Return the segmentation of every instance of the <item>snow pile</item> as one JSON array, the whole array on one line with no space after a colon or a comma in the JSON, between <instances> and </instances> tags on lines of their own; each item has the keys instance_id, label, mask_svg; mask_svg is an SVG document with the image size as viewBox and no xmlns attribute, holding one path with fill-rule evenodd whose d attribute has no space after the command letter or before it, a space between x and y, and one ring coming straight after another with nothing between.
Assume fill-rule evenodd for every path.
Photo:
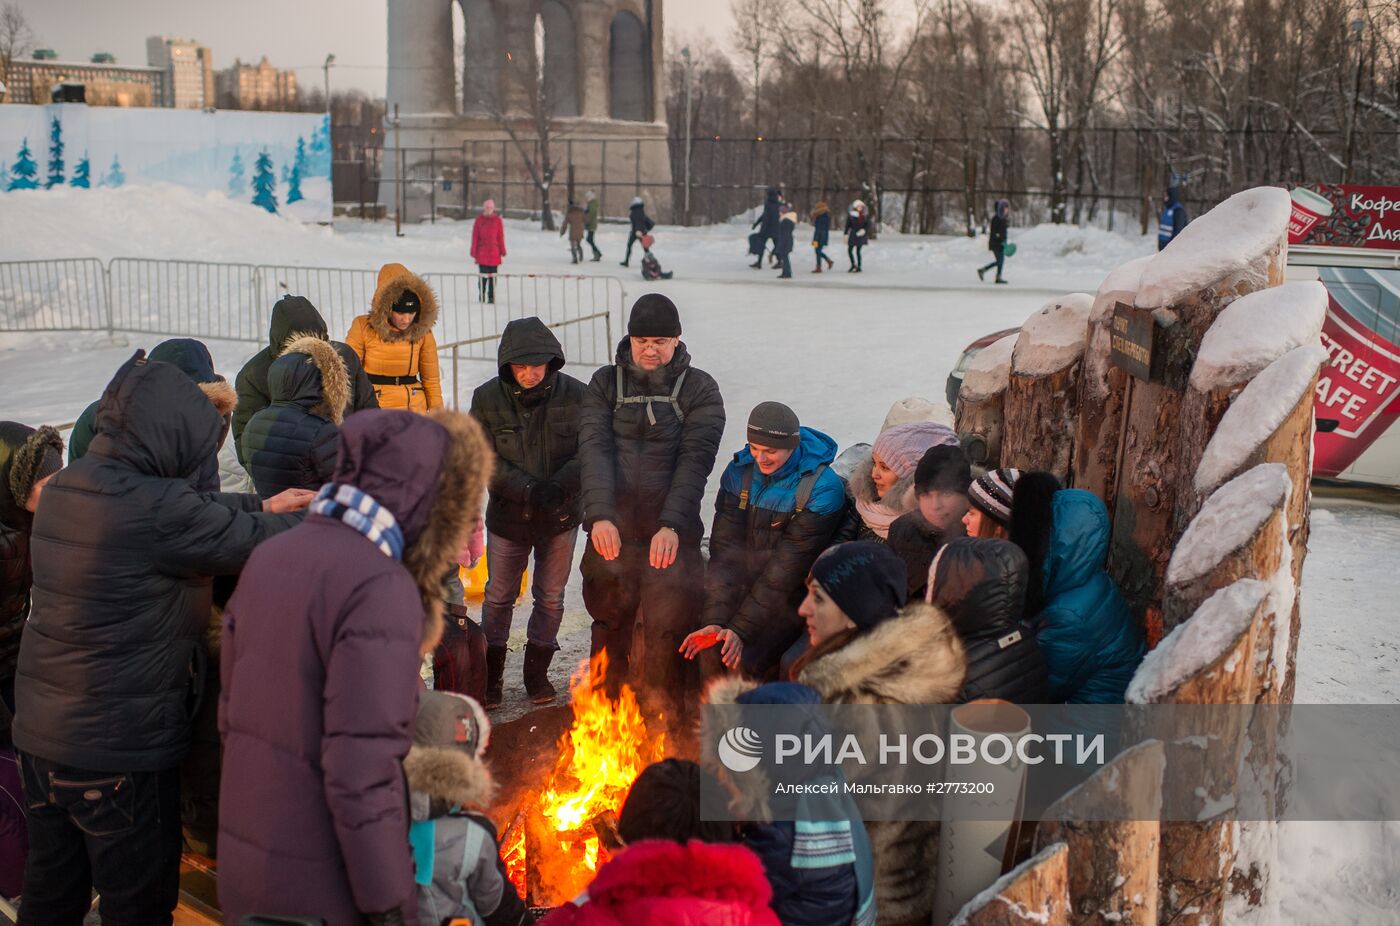
<instances>
[{"instance_id":1,"label":"snow pile","mask_svg":"<svg viewBox=\"0 0 1400 926\"><path fill-rule=\"evenodd\" d=\"M1191 223L1163 250L1154 257L1143 271L1136 302L1139 307L1157 307L1171 305L1193 292L1239 274L1247 274L1257 261L1286 239L1287 223L1291 213L1291 201L1288 191L1273 187L1259 187L1235 194ZM1254 288L1261 288L1268 283L1261 277Z\"/></svg>"},{"instance_id":2,"label":"snow pile","mask_svg":"<svg viewBox=\"0 0 1400 926\"><path fill-rule=\"evenodd\" d=\"M1255 579L1241 579L1218 591L1203 603L1194 615L1167 635L1153 650L1149 651L1138 668L1127 690L1125 702L1133 704L1158 703L1181 684L1220 658L1226 650L1249 626L1258 607L1268 593L1268 585Z\"/></svg>"},{"instance_id":3,"label":"snow pile","mask_svg":"<svg viewBox=\"0 0 1400 926\"><path fill-rule=\"evenodd\" d=\"M1032 910L999 896L1027 871L1068 850L1066 843L1058 842L1052 844L999 878L968 901L955 917L949 922L947 926L965 926L972 914L989 906L994 899L1000 899L1002 904L1011 908L1012 912L1019 920L1029 922L1049 922L1049 909Z\"/></svg>"},{"instance_id":4,"label":"snow pile","mask_svg":"<svg viewBox=\"0 0 1400 926\"><path fill-rule=\"evenodd\" d=\"M1106 276L1096 292L1090 318L1094 322L1099 322L1111 314L1119 301L1134 304L1144 270L1154 257L1147 255L1129 261L1117 267Z\"/></svg>"},{"instance_id":5,"label":"snow pile","mask_svg":"<svg viewBox=\"0 0 1400 926\"><path fill-rule=\"evenodd\" d=\"M1223 559L1249 542L1272 513L1287 505L1292 486L1287 467L1279 462L1255 466L1222 486L1210 496L1188 526L1173 552L1166 575L1168 585L1179 585L1206 575Z\"/></svg>"},{"instance_id":6,"label":"snow pile","mask_svg":"<svg viewBox=\"0 0 1400 926\"><path fill-rule=\"evenodd\" d=\"M1233 302L1221 312L1204 336L1191 373L1190 385L1203 392L1247 382L1275 360L1297 347L1319 342L1328 304L1326 287L1319 281L1300 281L1251 293Z\"/></svg>"},{"instance_id":7,"label":"snow pile","mask_svg":"<svg viewBox=\"0 0 1400 926\"><path fill-rule=\"evenodd\" d=\"M1317 342L1294 349L1268 366L1246 386L1226 412L1206 448L1195 477L1195 489L1202 494L1211 492L1240 468L1248 458L1282 423L1303 397L1319 367L1327 358L1327 353Z\"/></svg>"},{"instance_id":8,"label":"snow pile","mask_svg":"<svg viewBox=\"0 0 1400 926\"><path fill-rule=\"evenodd\" d=\"M1005 336L979 351L967 365L961 390L961 397L968 401L978 401L995 395L1004 390L1008 385L1013 353L1020 333Z\"/></svg>"},{"instance_id":9,"label":"snow pile","mask_svg":"<svg viewBox=\"0 0 1400 926\"><path fill-rule=\"evenodd\" d=\"M1087 335L1087 322L1095 297L1086 293L1072 293L1047 304L1029 318L1022 328L1014 348L1013 369L1018 375L1043 376L1059 371L1082 355Z\"/></svg>"}]
</instances>

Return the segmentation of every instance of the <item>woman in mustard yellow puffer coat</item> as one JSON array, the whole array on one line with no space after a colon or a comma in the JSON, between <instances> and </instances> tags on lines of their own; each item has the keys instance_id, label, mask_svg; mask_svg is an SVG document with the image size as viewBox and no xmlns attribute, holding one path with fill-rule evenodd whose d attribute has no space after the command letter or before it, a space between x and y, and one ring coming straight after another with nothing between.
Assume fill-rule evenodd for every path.
<instances>
[{"instance_id":1,"label":"woman in mustard yellow puffer coat","mask_svg":"<svg viewBox=\"0 0 1400 926\"><path fill-rule=\"evenodd\" d=\"M369 313L355 317L345 341L358 354L382 408L400 408L423 412L443 406L436 342L432 330L440 311L436 296L423 280L401 264L389 263L381 268Z\"/></svg>"}]
</instances>

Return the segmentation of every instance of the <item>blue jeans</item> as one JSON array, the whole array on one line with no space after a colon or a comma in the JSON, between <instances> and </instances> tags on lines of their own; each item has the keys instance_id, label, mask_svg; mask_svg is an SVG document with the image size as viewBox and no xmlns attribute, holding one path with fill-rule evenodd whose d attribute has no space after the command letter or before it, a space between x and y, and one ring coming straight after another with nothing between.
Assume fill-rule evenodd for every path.
<instances>
[{"instance_id":1,"label":"blue jeans","mask_svg":"<svg viewBox=\"0 0 1400 926\"><path fill-rule=\"evenodd\" d=\"M535 543L513 541L488 530L486 552L488 573L482 617L487 646L505 646L509 638L514 608L523 574L529 562L530 554L534 551L534 571L531 589L533 605L527 629L528 643L558 649L557 634L563 616L565 587L571 570L578 529L574 529Z\"/></svg>"}]
</instances>

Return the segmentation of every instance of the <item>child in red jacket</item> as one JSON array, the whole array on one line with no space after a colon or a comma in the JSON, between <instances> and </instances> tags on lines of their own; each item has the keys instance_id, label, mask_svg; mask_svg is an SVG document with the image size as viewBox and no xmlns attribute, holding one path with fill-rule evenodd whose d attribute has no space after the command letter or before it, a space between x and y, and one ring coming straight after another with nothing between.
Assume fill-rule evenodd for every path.
<instances>
[{"instance_id":1,"label":"child in red jacket","mask_svg":"<svg viewBox=\"0 0 1400 926\"><path fill-rule=\"evenodd\" d=\"M474 219L470 252L472 258L478 265L480 275L479 284L479 297L482 302L495 303L495 275L506 254L502 217L496 212L494 200L488 198L483 204L483 211Z\"/></svg>"}]
</instances>

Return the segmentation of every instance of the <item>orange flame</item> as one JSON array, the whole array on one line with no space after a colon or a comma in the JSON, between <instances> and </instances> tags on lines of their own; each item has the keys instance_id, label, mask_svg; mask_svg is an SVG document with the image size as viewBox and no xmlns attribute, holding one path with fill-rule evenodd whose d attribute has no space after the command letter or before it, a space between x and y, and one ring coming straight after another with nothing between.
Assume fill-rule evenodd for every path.
<instances>
[{"instance_id":1,"label":"orange flame","mask_svg":"<svg viewBox=\"0 0 1400 926\"><path fill-rule=\"evenodd\" d=\"M608 663L606 652L582 662L570 681L573 725L559 740L559 760L533 806L524 811L535 814L540 825L533 830L543 835L531 846L529 864L539 874L540 882L558 901L570 900L587 887L598 867L608 857L592 822L605 813L617 814L635 777L648 765L665 757L664 734L650 735L633 689L624 683L615 702L608 698L604 684ZM509 875L519 888L525 886L526 855L512 844L505 856ZM518 841L522 851L525 837L523 826Z\"/></svg>"}]
</instances>

